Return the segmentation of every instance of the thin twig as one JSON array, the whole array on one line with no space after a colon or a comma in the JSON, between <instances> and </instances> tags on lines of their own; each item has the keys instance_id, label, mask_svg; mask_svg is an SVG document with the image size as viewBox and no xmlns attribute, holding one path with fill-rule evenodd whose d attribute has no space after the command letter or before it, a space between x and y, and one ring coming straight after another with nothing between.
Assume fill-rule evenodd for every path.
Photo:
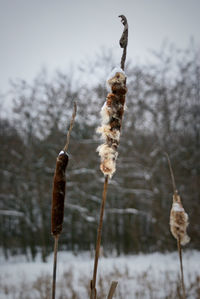
<instances>
[{"instance_id":1,"label":"thin twig","mask_svg":"<svg viewBox=\"0 0 200 299\"><path fill-rule=\"evenodd\" d=\"M116 288L118 283L117 281L112 281L112 283L108 294L107 299L112 299Z\"/></svg>"},{"instance_id":2,"label":"thin twig","mask_svg":"<svg viewBox=\"0 0 200 299\"><path fill-rule=\"evenodd\" d=\"M171 163L169 156L167 152L165 152L165 154L167 158L170 171L172 183L174 194L177 194L178 192L176 187L174 175Z\"/></svg>"},{"instance_id":3,"label":"thin twig","mask_svg":"<svg viewBox=\"0 0 200 299\"><path fill-rule=\"evenodd\" d=\"M121 59L121 69L124 70L125 66L126 55L127 51L128 39L128 23L126 17L123 15L119 15L119 16L121 19L121 21L124 26L124 30L121 37L119 42L121 47L122 49L123 47L123 53Z\"/></svg>"},{"instance_id":4,"label":"thin twig","mask_svg":"<svg viewBox=\"0 0 200 299\"><path fill-rule=\"evenodd\" d=\"M100 217L99 221L97 237L96 248L94 263L93 276L93 278L91 282L91 292L90 299L96 299L96 280L98 263L100 247L101 243L102 228L103 222L103 218L105 206L107 192L108 180L108 174L105 178L103 192L101 206L100 213Z\"/></svg>"},{"instance_id":5,"label":"thin twig","mask_svg":"<svg viewBox=\"0 0 200 299\"><path fill-rule=\"evenodd\" d=\"M54 258L53 273L52 291L52 299L55 299L56 287L56 275L57 263L57 259L58 243L59 235L55 235L57 236L54 236Z\"/></svg>"},{"instance_id":6,"label":"thin twig","mask_svg":"<svg viewBox=\"0 0 200 299\"><path fill-rule=\"evenodd\" d=\"M181 275L181 282L183 293L183 299L186 299L185 287L184 280L183 268L182 255L182 250L180 241L180 237L178 237L177 241L177 245L179 256L180 263Z\"/></svg>"},{"instance_id":7,"label":"thin twig","mask_svg":"<svg viewBox=\"0 0 200 299\"><path fill-rule=\"evenodd\" d=\"M72 116L69 129L67 135L66 143L63 150L64 150L66 153L69 145L69 143L71 131L73 127L74 121L76 116L77 108L76 102L74 102L74 107Z\"/></svg>"}]
</instances>

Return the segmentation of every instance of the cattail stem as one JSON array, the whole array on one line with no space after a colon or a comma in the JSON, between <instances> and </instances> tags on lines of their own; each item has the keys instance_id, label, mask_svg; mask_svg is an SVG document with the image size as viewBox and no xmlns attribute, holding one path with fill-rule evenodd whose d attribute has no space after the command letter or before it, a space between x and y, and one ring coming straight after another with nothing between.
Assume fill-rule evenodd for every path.
<instances>
[{"instance_id":1,"label":"cattail stem","mask_svg":"<svg viewBox=\"0 0 200 299\"><path fill-rule=\"evenodd\" d=\"M112 281L112 283L108 294L107 299L112 299L114 295L114 293L118 283L117 281Z\"/></svg>"},{"instance_id":2,"label":"cattail stem","mask_svg":"<svg viewBox=\"0 0 200 299\"><path fill-rule=\"evenodd\" d=\"M52 293L52 299L55 299L56 285L56 274L57 262L58 240L60 235L62 231L63 220L64 216L64 203L65 197L66 179L65 174L68 163L68 156L67 151L69 144L70 136L73 126L76 114L77 108L76 103L74 103L74 107L72 116L69 129L67 134L67 138L66 143L63 150L59 154L56 161L56 168L54 173L53 186L52 202L51 223L51 231L54 238L54 259L53 270Z\"/></svg>"},{"instance_id":3,"label":"cattail stem","mask_svg":"<svg viewBox=\"0 0 200 299\"><path fill-rule=\"evenodd\" d=\"M177 242L177 246L179 255L181 275L181 282L183 294L183 299L186 299L185 287L184 280L183 266L182 257L182 250L181 246L180 237L178 237Z\"/></svg>"},{"instance_id":4,"label":"cattail stem","mask_svg":"<svg viewBox=\"0 0 200 299\"><path fill-rule=\"evenodd\" d=\"M97 238L95 255L93 273L93 278L91 282L91 292L90 299L96 299L96 280L98 264L99 254L101 242L102 229L104 212L106 199L108 182L108 175L106 175L105 178L103 190L102 201L101 203L100 216L98 228Z\"/></svg>"},{"instance_id":5,"label":"cattail stem","mask_svg":"<svg viewBox=\"0 0 200 299\"><path fill-rule=\"evenodd\" d=\"M58 245L59 235L55 235L57 236L54 236L54 257L53 272L52 290L52 299L55 299L56 289L56 277L57 261L57 257Z\"/></svg>"},{"instance_id":6,"label":"cattail stem","mask_svg":"<svg viewBox=\"0 0 200 299\"><path fill-rule=\"evenodd\" d=\"M73 112L69 128L67 135L66 143L63 150L66 152L67 152L69 144L71 132L74 124L75 116L76 118L77 106L75 101L74 104Z\"/></svg>"}]
</instances>

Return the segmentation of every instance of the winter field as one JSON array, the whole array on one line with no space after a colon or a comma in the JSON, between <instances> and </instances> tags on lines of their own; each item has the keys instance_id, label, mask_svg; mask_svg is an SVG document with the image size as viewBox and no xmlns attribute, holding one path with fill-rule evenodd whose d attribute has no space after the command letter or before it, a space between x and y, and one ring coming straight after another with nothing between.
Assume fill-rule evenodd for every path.
<instances>
[{"instance_id":1,"label":"winter field","mask_svg":"<svg viewBox=\"0 0 200 299\"><path fill-rule=\"evenodd\" d=\"M164 298L181 298L179 282L179 265L178 254L175 252L164 254L158 253L133 255L116 257L101 257L99 262L98 279L98 298L106 298L112 280L118 280L118 286L114 298L122 299L145 298L159 299ZM10 257L8 261L1 257L0 288L0 299L44 299L51 298L51 277L53 265L53 255L49 256L47 263L43 263L38 255L35 262L28 262L24 256L20 256ZM57 299L80 299L89 298L89 282L92 276L93 260L89 253L83 253L76 256L69 252L59 252L58 257L57 280ZM183 257L185 280L187 292L187 298L196 299L200 298L200 251L183 251Z\"/></svg>"}]
</instances>

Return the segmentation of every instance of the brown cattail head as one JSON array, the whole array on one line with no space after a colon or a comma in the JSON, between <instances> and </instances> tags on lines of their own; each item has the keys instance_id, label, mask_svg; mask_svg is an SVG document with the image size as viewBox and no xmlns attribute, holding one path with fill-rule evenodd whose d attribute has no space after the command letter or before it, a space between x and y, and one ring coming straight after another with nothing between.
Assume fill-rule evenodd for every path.
<instances>
[{"instance_id":1,"label":"brown cattail head","mask_svg":"<svg viewBox=\"0 0 200 299\"><path fill-rule=\"evenodd\" d=\"M68 162L68 154L64 151L62 150L59 154L57 158L56 165L53 182L53 191L52 204L51 225L51 231L54 236L56 236L60 234L62 230L63 219L64 215L64 209L65 189L66 180L65 173Z\"/></svg>"},{"instance_id":2,"label":"brown cattail head","mask_svg":"<svg viewBox=\"0 0 200 299\"><path fill-rule=\"evenodd\" d=\"M186 245L190 240L189 236L187 234L187 227L189 223L188 220L188 216L183 207L180 196L179 196L177 191L176 191L173 196L173 202L170 214L170 229L173 236L178 240L180 239L180 244L182 245Z\"/></svg>"},{"instance_id":3,"label":"brown cattail head","mask_svg":"<svg viewBox=\"0 0 200 299\"><path fill-rule=\"evenodd\" d=\"M102 120L102 124L98 129L97 127L97 132L101 134L104 143L97 148L97 152L98 151L101 158L101 163L100 168L104 175L107 175L111 178L114 173L116 169L116 160L118 155L117 150L119 142L123 115L124 111L125 97L127 91L126 84L126 77L124 72L121 68L117 68L112 71L107 83L111 91L107 96L106 102L104 104L101 111Z\"/></svg>"}]
</instances>

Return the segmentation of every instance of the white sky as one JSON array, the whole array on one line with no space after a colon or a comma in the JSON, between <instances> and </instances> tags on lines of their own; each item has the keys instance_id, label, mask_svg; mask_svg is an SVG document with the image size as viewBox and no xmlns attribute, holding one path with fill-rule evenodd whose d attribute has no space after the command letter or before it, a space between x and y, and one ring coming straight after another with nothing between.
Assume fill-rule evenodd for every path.
<instances>
[{"instance_id":1,"label":"white sky","mask_svg":"<svg viewBox=\"0 0 200 299\"><path fill-rule=\"evenodd\" d=\"M155 49L159 50L163 40L167 38L171 42L182 48L188 47L190 37L193 36L198 45L200 42L200 0L99 0L12 0L0 0L0 93L5 92L8 88L8 83L10 79L22 78L29 81L36 76L40 69L45 66L51 72L57 68L65 70L71 62L78 62L86 56L94 57L101 46L112 48L121 55L121 50L118 44L123 28L118 15L123 13L127 17L129 24L129 36L128 57L132 59L143 61L148 55L148 49Z\"/></svg>"}]
</instances>

